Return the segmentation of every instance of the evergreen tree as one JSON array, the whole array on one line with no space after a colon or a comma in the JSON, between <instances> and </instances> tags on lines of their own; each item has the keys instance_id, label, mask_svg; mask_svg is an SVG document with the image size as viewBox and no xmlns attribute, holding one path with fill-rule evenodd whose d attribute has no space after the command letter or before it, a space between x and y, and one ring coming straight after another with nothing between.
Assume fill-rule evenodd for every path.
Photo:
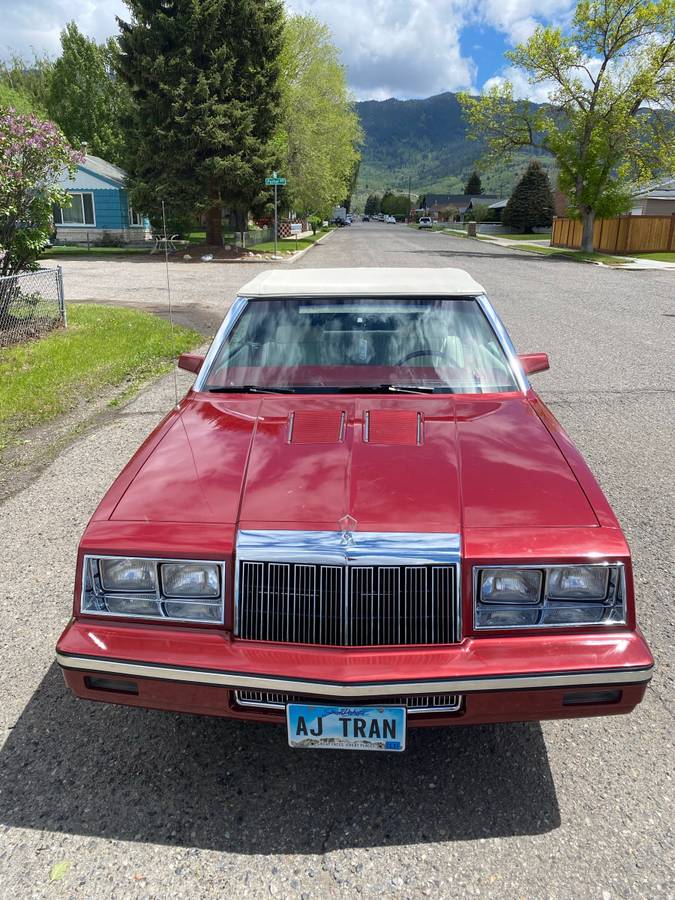
<instances>
[{"instance_id":1,"label":"evergreen tree","mask_svg":"<svg viewBox=\"0 0 675 900\"><path fill-rule=\"evenodd\" d=\"M49 79L49 90L46 109L75 147L86 141L88 151L111 162L121 164L123 156L123 141L119 125L124 109L128 103L128 88L113 72L112 61L117 46L113 38L101 46L80 32L75 22L69 22L61 34L62 55L55 63Z\"/></svg>"},{"instance_id":2,"label":"evergreen tree","mask_svg":"<svg viewBox=\"0 0 675 900\"><path fill-rule=\"evenodd\" d=\"M267 200L263 180L276 165L271 140L279 121L279 65L284 21L282 0L126 0L132 14L130 23L120 22L118 70L132 91L133 105L125 126L128 149L127 167L130 173L135 207L157 214L163 199L172 214L206 211L208 244L222 245L222 209L228 207L234 212L239 227L245 227L249 210Z\"/></svg>"},{"instance_id":3,"label":"evergreen tree","mask_svg":"<svg viewBox=\"0 0 675 900\"><path fill-rule=\"evenodd\" d=\"M480 175L475 169L470 176L465 187L464 194L471 196L477 196L482 194L483 192Z\"/></svg>"},{"instance_id":4,"label":"evergreen tree","mask_svg":"<svg viewBox=\"0 0 675 900\"><path fill-rule=\"evenodd\" d=\"M504 210L502 217L502 222L509 227L528 233L532 232L535 227L551 226L554 209L554 203L550 183L547 173L537 161L532 161L516 186Z\"/></svg>"},{"instance_id":5,"label":"evergreen tree","mask_svg":"<svg viewBox=\"0 0 675 900\"><path fill-rule=\"evenodd\" d=\"M381 210L381 197L376 194L370 194L367 198L364 211L366 215L372 216L373 215L377 215Z\"/></svg>"}]
</instances>

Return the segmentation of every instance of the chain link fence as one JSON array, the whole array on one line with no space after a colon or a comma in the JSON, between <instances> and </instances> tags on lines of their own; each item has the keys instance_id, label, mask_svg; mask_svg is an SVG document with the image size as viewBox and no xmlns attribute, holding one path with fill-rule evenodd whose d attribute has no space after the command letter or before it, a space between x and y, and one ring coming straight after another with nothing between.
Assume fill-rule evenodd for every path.
<instances>
[{"instance_id":1,"label":"chain link fence","mask_svg":"<svg viewBox=\"0 0 675 900\"><path fill-rule=\"evenodd\" d=\"M66 323L66 314L61 266L53 269L40 269L15 275L0 277L0 347L38 337L55 328Z\"/></svg>"}]
</instances>

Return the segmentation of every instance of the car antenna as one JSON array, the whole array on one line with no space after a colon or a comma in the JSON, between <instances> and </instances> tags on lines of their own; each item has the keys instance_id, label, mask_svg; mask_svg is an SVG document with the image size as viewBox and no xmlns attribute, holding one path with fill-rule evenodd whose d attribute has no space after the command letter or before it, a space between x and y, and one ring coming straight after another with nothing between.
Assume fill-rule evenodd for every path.
<instances>
[{"instance_id":1,"label":"car antenna","mask_svg":"<svg viewBox=\"0 0 675 900\"><path fill-rule=\"evenodd\" d=\"M165 265L169 314L171 329L171 343L173 362L175 405L178 406L178 392L177 369L175 338L170 278L168 252L168 245L166 221L165 206L164 200L161 201L164 238Z\"/></svg>"}]
</instances>

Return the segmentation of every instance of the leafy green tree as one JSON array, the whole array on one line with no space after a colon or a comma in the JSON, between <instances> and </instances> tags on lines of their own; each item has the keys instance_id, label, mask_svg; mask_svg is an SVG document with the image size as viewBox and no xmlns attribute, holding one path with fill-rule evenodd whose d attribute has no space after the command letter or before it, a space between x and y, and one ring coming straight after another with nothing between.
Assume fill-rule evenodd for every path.
<instances>
[{"instance_id":1,"label":"leafy green tree","mask_svg":"<svg viewBox=\"0 0 675 900\"><path fill-rule=\"evenodd\" d=\"M532 161L516 186L502 214L502 222L509 227L527 233L531 233L535 227L546 227L551 225L554 211L554 202L551 187L547 173L537 161Z\"/></svg>"},{"instance_id":2,"label":"leafy green tree","mask_svg":"<svg viewBox=\"0 0 675 900\"><path fill-rule=\"evenodd\" d=\"M477 196L483 193L480 176L476 170L474 170L467 181L464 191L465 194L471 196Z\"/></svg>"},{"instance_id":3,"label":"leafy green tree","mask_svg":"<svg viewBox=\"0 0 675 900\"><path fill-rule=\"evenodd\" d=\"M370 194L367 198L364 210L364 213L369 216L376 215L381 211L381 197L376 194Z\"/></svg>"},{"instance_id":4,"label":"leafy green tree","mask_svg":"<svg viewBox=\"0 0 675 900\"><path fill-rule=\"evenodd\" d=\"M546 149L556 158L559 188L568 196L572 212L583 222L582 249L592 251L595 218L613 216L630 208L630 185L633 180L672 170L675 163L675 143L672 137L672 112L675 102L675 0L579 0L569 34L553 27L538 27L530 39L507 54L514 66L526 73L531 84L552 84L551 106L535 108L526 101L515 100L511 83L496 86L479 98L459 95L473 137L487 139L491 158L502 160L519 148L529 146Z\"/></svg>"},{"instance_id":5,"label":"leafy green tree","mask_svg":"<svg viewBox=\"0 0 675 900\"><path fill-rule=\"evenodd\" d=\"M407 217L409 213L409 202L407 194L396 194L391 191L387 191L383 196L381 202L381 212L387 215L393 215L399 218Z\"/></svg>"},{"instance_id":6,"label":"leafy green tree","mask_svg":"<svg viewBox=\"0 0 675 900\"><path fill-rule=\"evenodd\" d=\"M490 209L488 204L482 203L475 203L469 212L465 217L465 221L474 221L477 223L485 222L492 218L492 210Z\"/></svg>"},{"instance_id":7,"label":"leafy green tree","mask_svg":"<svg viewBox=\"0 0 675 900\"><path fill-rule=\"evenodd\" d=\"M65 137L53 123L42 120L33 114L26 115L8 111L0 114L0 276L10 275L33 266L50 233L52 204L69 205L68 194L56 184L65 169L72 176L80 157L69 145ZM11 294L3 291L0 295L0 317L5 313Z\"/></svg>"},{"instance_id":8,"label":"leafy green tree","mask_svg":"<svg viewBox=\"0 0 675 900\"><path fill-rule=\"evenodd\" d=\"M8 61L0 62L0 85L4 85L11 90L16 92L23 98L22 107L30 107L25 111L31 111L44 118L47 110L51 76L54 64L52 60L45 56L34 55L32 60L28 60L14 53Z\"/></svg>"},{"instance_id":9,"label":"leafy green tree","mask_svg":"<svg viewBox=\"0 0 675 900\"><path fill-rule=\"evenodd\" d=\"M69 22L61 33L62 55L56 60L51 74L47 105L48 113L59 125L71 143L76 146L86 142L88 152L117 164L123 163L124 148L120 122L129 103L128 89L115 73L112 65L117 44L112 38L105 44L98 44L80 32L75 22Z\"/></svg>"},{"instance_id":10,"label":"leafy green tree","mask_svg":"<svg viewBox=\"0 0 675 900\"><path fill-rule=\"evenodd\" d=\"M0 81L0 110L5 111L11 109L18 113L29 114L36 111L34 103L30 96L22 92L9 87L6 83Z\"/></svg>"},{"instance_id":11,"label":"leafy green tree","mask_svg":"<svg viewBox=\"0 0 675 900\"><path fill-rule=\"evenodd\" d=\"M339 61L339 52L333 43L329 29L312 16L293 16L286 21L281 59L281 124L276 136L281 161L281 169L288 180L287 199L291 206L301 214L315 212L325 216L349 194L354 166L358 159L358 147L362 134L347 87L345 70Z\"/></svg>"},{"instance_id":12,"label":"leafy green tree","mask_svg":"<svg viewBox=\"0 0 675 900\"><path fill-rule=\"evenodd\" d=\"M157 216L163 199L172 213L205 212L208 244L222 245L222 210L232 210L240 228L246 227L249 211L263 205L268 199L263 182L280 158L271 141L279 121L280 99L279 76L284 20L282 0L148 0L126 0L131 12L131 22L120 22L118 70L133 95L130 115L123 121L134 206Z\"/></svg>"}]
</instances>

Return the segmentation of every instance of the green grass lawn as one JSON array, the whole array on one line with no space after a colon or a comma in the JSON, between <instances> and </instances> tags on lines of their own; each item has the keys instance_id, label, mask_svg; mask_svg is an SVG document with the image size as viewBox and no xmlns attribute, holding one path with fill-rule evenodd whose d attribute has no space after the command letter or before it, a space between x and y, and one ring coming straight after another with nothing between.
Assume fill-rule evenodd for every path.
<instances>
[{"instance_id":1,"label":"green grass lawn","mask_svg":"<svg viewBox=\"0 0 675 900\"><path fill-rule=\"evenodd\" d=\"M549 240L551 236L550 233L534 234L510 233L497 233L493 236L510 240L534 241L543 240Z\"/></svg>"},{"instance_id":2,"label":"green grass lawn","mask_svg":"<svg viewBox=\"0 0 675 900\"><path fill-rule=\"evenodd\" d=\"M173 335L168 321L143 311L91 304L76 304L68 307L68 328L55 331L40 339L0 349L0 450L16 437L22 429L45 423L74 408L80 403L98 397L112 387L126 386L125 394L130 394L144 382L168 370L179 353L203 343L203 337L196 332L176 326Z\"/></svg>"},{"instance_id":3,"label":"green grass lawn","mask_svg":"<svg viewBox=\"0 0 675 900\"><path fill-rule=\"evenodd\" d=\"M206 244L206 231L194 231L187 234L187 240L192 244ZM223 239L225 244L230 243L234 243L236 235L232 232L223 232Z\"/></svg>"},{"instance_id":4,"label":"green grass lawn","mask_svg":"<svg viewBox=\"0 0 675 900\"><path fill-rule=\"evenodd\" d=\"M656 252L654 253L646 253L636 254L634 258L639 259L644 258L664 262L675 263L675 252Z\"/></svg>"},{"instance_id":5,"label":"green grass lawn","mask_svg":"<svg viewBox=\"0 0 675 900\"><path fill-rule=\"evenodd\" d=\"M533 252L548 256L560 256L577 261L586 262L600 262L612 265L624 265L631 260L624 257L607 255L595 252L590 253L571 249L561 248L544 247L532 245L526 247L516 244L508 245L509 249L521 250L528 252Z\"/></svg>"},{"instance_id":6,"label":"green grass lawn","mask_svg":"<svg viewBox=\"0 0 675 900\"><path fill-rule=\"evenodd\" d=\"M149 242L147 247L104 247L92 246L88 251L86 247L63 245L54 246L42 252L39 259L56 259L66 257L104 258L113 255L126 255L149 254L154 245Z\"/></svg>"},{"instance_id":7,"label":"green grass lawn","mask_svg":"<svg viewBox=\"0 0 675 900\"><path fill-rule=\"evenodd\" d=\"M320 230L314 235L306 236L300 239L290 238L279 240L277 244L277 248L280 253L299 251L311 246L332 229ZM252 252L267 253L274 252L275 246L273 241L265 242L245 248Z\"/></svg>"}]
</instances>

